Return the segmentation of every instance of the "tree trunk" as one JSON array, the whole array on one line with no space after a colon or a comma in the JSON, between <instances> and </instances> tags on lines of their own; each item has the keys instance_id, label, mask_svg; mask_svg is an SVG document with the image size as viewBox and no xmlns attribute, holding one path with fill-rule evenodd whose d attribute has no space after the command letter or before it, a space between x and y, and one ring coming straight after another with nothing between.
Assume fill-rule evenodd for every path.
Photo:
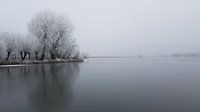
<instances>
[{"instance_id":1,"label":"tree trunk","mask_svg":"<svg viewBox=\"0 0 200 112\"><path fill-rule=\"evenodd\" d=\"M24 52L20 51L20 55L22 60L23 60L23 53Z\"/></svg>"},{"instance_id":2,"label":"tree trunk","mask_svg":"<svg viewBox=\"0 0 200 112\"><path fill-rule=\"evenodd\" d=\"M42 54L40 60L44 60L45 58L46 46L47 33L45 32L42 44L43 46L42 50ZM47 29L46 26L45 29Z\"/></svg>"},{"instance_id":3,"label":"tree trunk","mask_svg":"<svg viewBox=\"0 0 200 112\"><path fill-rule=\"evenodd\" d=\"M22 60L24 61L26 57L27 53L26 51L24 54L24 56Z\"/></svg>"},{"instance_id":4,"label":"tree trunk","mask_svg":"<svg viewBox=\"0 0 200 112\"><path fill-rule=\"evenodd\" d=\"M53 54L51 54L51 59L54 60L56 59L56 56Z\"/></svg>"},{"instance_id":5,"label":"tree trunk","mask_svg":"<svg viewBox=\"0 0 200 112\"><path fill-rule=\"evenodd\" d=\"M42 55L40 59L40 60L44 60L45 56L46 46L44 46L42 50Z\"/></svg>"},{"instance_id":6,"label":"tree trunk","mask_svg":"<svg viewBox=\"0 0 200 112\"><path fill-rule=\"evenodd\" d=\"M54 51L51 51L50 53L52 61L53 60L57 59L56 58L56 56L54 52Z\"/></svg>"},{"instance_id":7,"label":"tree trunk","mask_svg":"<svg viewBox=\"0 0 200 112\"><path fill-rule=\"evenodd\" d=\"M38 52L35 52L35 57L37 61L38 59Z\"/></svg>"},{"instance_id":8,"label":"tree trunk","mask_svg":"<svg viewBox=\"0 0 200 112\"><path fill-rule=\"evenodd\" d=\"M10 56L11 52L7 52L7 56L6 60L7 62Z\"/></svg>"},{"instance_id":9,"label":"tree trunk","mask_svg":"<svg viewBox=\"0 0 200 112\"><path fill-rule=\"evenodd\" d=\"M30 51L29 53L28 51L28 55L29 61L31 58Z\"/></svg>"}]
</instances>

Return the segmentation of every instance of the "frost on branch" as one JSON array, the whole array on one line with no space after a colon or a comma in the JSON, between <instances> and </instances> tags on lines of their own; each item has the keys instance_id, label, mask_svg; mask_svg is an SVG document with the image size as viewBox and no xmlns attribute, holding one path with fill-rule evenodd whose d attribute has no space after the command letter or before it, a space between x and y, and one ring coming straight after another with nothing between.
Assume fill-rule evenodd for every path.
<instances>
[{"instance_id":1,"label":"frost on branch","mask_svg":"<svg viewBox=\"0 0 200 112\"><path fill-rule=\"evenodd\" d=\"M67 17L45 10L38 13L34 16L28 24L28 29L29 33L25 35L25 34L1 33L0 34L0 60L7 60L5 61L12 60L44 60L49 59L54 60L59 58L60 59L77 59L81 56L76 43L75 40L72 35L73 29L73 27L71 23Z\"/></svg>"}]
</instances>

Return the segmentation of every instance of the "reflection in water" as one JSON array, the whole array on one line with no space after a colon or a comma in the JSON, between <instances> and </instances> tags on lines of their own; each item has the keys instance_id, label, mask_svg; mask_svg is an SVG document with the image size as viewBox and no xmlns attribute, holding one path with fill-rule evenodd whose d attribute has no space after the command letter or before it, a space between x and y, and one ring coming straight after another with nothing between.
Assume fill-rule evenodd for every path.
<instances>
[{"instance_id":1,"label":"reflection in water","mask_svg":"<svg viewBox=\"0 0 200 112\"><path fill-rule=\"evenodd\" d=\"M0 68L0 112L200 112L200 87L199 89L200 81L200 63L184 63L177 62L175 58L173 63L168 63L164 60L153 61L147 60L145 63L145 57L141 60L135 59L92 59L88 62L81 64L81 70L80 72L81 76L78 76L79 73L79 65L74 63L58 64L30 65L32 66L20 67ZM73 84L76 80L76 85Z\"/></svg>"},{"instance_id":2,"label":"reflection in water","mask_svg":"<svg viewBox=\"0 0 200 112\"><path fill-rule=\"evenodd\" d=\"M11 112L13 111L17 111L42 112L66 112L70 103L72 99L73 95L72 87L75 80L79 73L79 67L78 63L69 63L65 64L52 64L36 65L20 67L10 68L0 68L0 100L0 112L3 111Z\"/></svg>"},{"instance_id":3,"label":"reflection in water","mask_svg":"<svg viewBox=\"0 0 200 112\"><path fill-rule=\"evenodd\" d=\"M168 63L164 60L151 61L148 58L145 62L145 58L139 59L130 59L92 59L88 62L81 64L81 70L80 72L81 76L78 76L79 73L79 65L74 63L58 64L30 65L32 66L20 67L0 68L0 112L200 112L200 87L199 89L200 81L200 63L185 63L186 61L191 62L184 58L184 62L176 61L176 59ZM76 85L73 84L76 80Z\"/></svg>"}]
</instances>

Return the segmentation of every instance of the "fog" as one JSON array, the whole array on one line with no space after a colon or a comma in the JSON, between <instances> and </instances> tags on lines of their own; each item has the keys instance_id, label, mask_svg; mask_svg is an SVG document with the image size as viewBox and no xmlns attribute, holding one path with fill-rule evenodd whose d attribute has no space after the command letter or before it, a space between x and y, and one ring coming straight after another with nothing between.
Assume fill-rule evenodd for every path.
<instances>
[{"instance_id":1,"label":"fog","mask_svg":"<svg viewBox=\"0 0 200 112\"><path fill-rule=\"evenodd\" d=\"M200 52L200 43L199 33L200 25L200 1L198 0L15 0L17 1L9 0L1 0L0 5L0 31L4 31L22 33L27 32L27 24L31 19L34 14L42 10L47 9L66 15L70 18L75 27L73 35L76 38L81 50L87 52L91 55L106 55L119 56L142 55L161 55L177 53Z\"/></svg>"}]
</instances>

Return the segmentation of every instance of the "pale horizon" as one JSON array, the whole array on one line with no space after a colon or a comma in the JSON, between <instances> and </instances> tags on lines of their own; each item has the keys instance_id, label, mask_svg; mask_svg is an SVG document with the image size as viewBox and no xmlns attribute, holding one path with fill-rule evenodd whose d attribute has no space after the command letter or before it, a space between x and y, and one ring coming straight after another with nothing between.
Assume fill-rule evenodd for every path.
<instances>
[{"instance_id":1,"label":"pale horizon","mask_svg":"<svg viewBox=\"0 0 200 112\"><path fill-rule=\"evenodd\" d=\"M176 53L193 53L200 52L199 47L200 49L199 38L200 33L198 30L200 27L199 17L200 9L199 5L200 1L196 0L191 1L187 0L169 0L165 1L155 0L106 0L83 0L85 1L77 0L41 0L21 0L19 1L7 0L1 2L0 7L1 18L0 19L0 32L27 33L27 24L35 14L42 10L51 10L69 17L75 28L73 35L76 39L79 46L82 52L88 52L92 56L99 56L103 55L114 56L124 56L147 55L168 55Z\"/></svg>"}]
</instances>

